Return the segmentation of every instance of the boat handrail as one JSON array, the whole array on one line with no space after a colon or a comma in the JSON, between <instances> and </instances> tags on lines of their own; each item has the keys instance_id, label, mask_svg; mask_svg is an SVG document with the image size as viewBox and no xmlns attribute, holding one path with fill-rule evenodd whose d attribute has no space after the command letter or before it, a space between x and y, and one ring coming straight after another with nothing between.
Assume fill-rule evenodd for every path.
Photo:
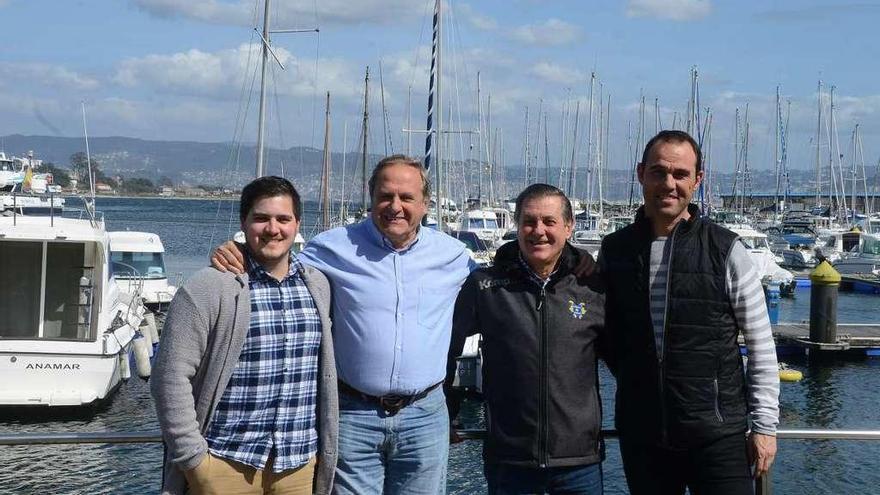
<instances>
[{"instance_id":1,"label":"boat handrail","mask_svg":"<svg viewBox=\"0 0 880 495\"><path fill-rule=\"evenodd\" d=\"M48 432L0 433L0 445L37 445L60 444L90 444L139 443L157 443L162 441L161 432L157 430L143 430L141 431L115 432ZM814 429L783 429L777 431L777 438L787 440L880 440L880 430L836 430ZM457 433L462 440L484 440L487 433L485 429L457 429ZM602 429L603 438L619 438L618 432L613 429Z\"/></svg>"},{"instance_id":2,"label":"boat handrail","mask_svg":"<svg viewBox=\"0 0 880 495\"><path fill-rule=\"evenodd\" d=\"M0 445L8 446L76 444L112 444L157 443L162 442L161 432L157 430L110 432L52 432L0 433ZM835 430L813 429L785 429L777 431L777 439L792 440L880 440L880 430ZM755 481L755 495L768 495L772 494L771 472ZM485 429L457 429L457 435L463 440L484 440L487 433ZM605 429L601 431L604 438L619 438L618 431L611 429Z\"/></svg>"}]
</instances>

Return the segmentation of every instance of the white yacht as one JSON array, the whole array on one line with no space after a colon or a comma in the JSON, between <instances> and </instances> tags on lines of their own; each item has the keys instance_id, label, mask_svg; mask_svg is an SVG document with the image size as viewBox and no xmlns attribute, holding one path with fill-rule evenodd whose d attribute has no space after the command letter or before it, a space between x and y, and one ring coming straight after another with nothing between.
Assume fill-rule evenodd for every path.
<instances>
[{"instance_id":1,"label":"white yacht","mask_svg":"<svg viewBox=\"0 0 880 495\"><path fill-rule=\"evenodd\" d=\"M83 219L36 217L13 215L0 217L0 377L0 406L83 406L110 397L122 380L130 375L129 355L145 312L139 297L120 290L111 272L109 238L101 219Z\"/></svg>"},{"instance_id":2,"label":"white yacht","mask_svg":"<svg viewBox=\"0 0 880 495\"><path fill-rule=\"evenodd\" d=\"M139 293L143 299L144 304L151 310L159 312L170 303L176 293L179 282L170 283L166 271L164 259L165 250L161 240L157 234L142 232L118 231L109 233L113 276L117 279L121 288L129 293Z\"/></svg>"},{"instance_id":3,"label":"white yacht","mask_svg":"<svg viewBox=\"0 0 880 495\"><path fill-rule=\"evenodd\" d=\"M498 225L498 218L493 210L483 209L472 209L462 213L458 223L458 229L462 231L474 232L479 238L491 244L505 233L507 229L500 229Z\"/></svg>"},{"instance_id":4,"label":"white yacht","mask_svg":"<svg viewBox=\"0 0 880 495\"><path fill-rule=\"evenodd\" d=\"M864 233L860 236L858 250L840 259L832 266L841 274L858 274L875 275L880 276L880 234Z\"/></svg>"},{"instance_id":5,"label":"white yacht","mask_svg":"<svg viewBox=\"0 0 880 495\"><path fill-rule=\"evenodd\" d=\"M19 214L61 214L65 202L64 198L53 194L60 192L60 188L54 184L52 174L48 173L34 173L34 163L43 163L39 160L33 160L32 153L26 158L12 157L0 151L0 213L14 211Z\"/></svg>"},{"instance_id":6,"label":"white yacht","mask_svg":"<svg viewBox=\"0 0 880 495\"><path fill-rule=\"evenodd\" d=\"M779 284L781 295L790 295L796 287L796 283L793 273L779 266L780 259L771 250L767 235L756 230L745 226L729 229L739 236L739 240L746 248L757 271L762 284Z\"/></svg>"}]
</instances>

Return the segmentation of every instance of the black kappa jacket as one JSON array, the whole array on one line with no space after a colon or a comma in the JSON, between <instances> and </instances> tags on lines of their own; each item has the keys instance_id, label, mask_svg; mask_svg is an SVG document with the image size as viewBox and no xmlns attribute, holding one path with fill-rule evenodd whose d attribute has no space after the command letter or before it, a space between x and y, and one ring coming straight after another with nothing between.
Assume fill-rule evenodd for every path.
<instances>
[{"instance_id":1,"label":"black kappa jacket","mask_svg":"<svg viewBox=\"0 0 880 495\"><path fill-rule=\"evenodd\" d=\"M484 445L484 462L531 467L553 467L587 465L602 461L604 455L601 437L601 408L597 376L598 349L604 322L604 289L598 274L593 270L579 279L573 271L587 254L566 244L556 272L544 288L530 278L521 263L518 245L513 241L498 251L494 266L474 271L464 284L456 302L446 384L451 420L457 416L461 399L450 387L454 376L456 361L468 336L482 332L482 374L488 436ZM591 256L586 263L593 264Z\"/></svg>"}]
</instances>

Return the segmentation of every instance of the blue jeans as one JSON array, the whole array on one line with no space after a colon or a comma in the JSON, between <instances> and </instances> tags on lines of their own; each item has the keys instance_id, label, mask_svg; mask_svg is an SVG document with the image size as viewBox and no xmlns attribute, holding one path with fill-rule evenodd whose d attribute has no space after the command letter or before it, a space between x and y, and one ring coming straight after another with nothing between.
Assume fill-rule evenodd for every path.
<instances>
[{"instance_id":1,"label":"blue jeans","mask_svg":"<svg viewBox=\"0 0 880 495\"><path fill-rule=\"evenodd\" d=\"M341 393L339 399L339 453L333 491L336 495L365 495L392 494L432 495L445 494L449 440L449 419L442 387L438 387L423 398L403 408L395 416L389 416L376 404Z\"/></svg>"},{"instance_id":2,"label":"blue jeans","mask_svg":"<svg viewBox=\"0 0 880 495\"><path fill-rule=\"evenodd\" d=\"M487 482L489 495L559 494L584 495L601 495L603 491L603 478L600 462L591 465L567 467L536 468L522 467L500 464L488 464L483 468Z\"/></svg>"}]
</instances>

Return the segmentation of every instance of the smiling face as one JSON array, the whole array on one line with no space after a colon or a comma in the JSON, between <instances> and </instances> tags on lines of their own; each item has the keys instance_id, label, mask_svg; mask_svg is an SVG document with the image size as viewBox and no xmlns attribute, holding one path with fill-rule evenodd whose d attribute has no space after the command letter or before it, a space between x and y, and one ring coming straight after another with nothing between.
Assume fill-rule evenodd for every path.
<instances>
[{"instance_id":1,"label":"smiling face","mask_svg":"<svg viewBox=\"0 0 880 495\"><path fill-rule=\"evenodd\" d=\"M643 187L643 192L646 216L651 219L657 233L668 233L679 220L689 218L687 208L694 193L701 183L703 173L696 171L697 156L691 145L684 141L658 141L652 147L645 162L641 163L637 168L638 178Z\"/></svg>"},{"instance_id":2,"label":"smiling face","mask_svg":"<svg viewBox=\"0 0 880 495\"><path fill-rule=\"evenodd\" d=\"M267 268L288 261L289 253L299 228L299 224L294 214L293 199L287 195L264 197L256 200L241 225L250 253L257 262Z\"/></svg>"},{"instance_id":3,"label":"smiling face","mask_svg":"<svg viewBox=\"0 0 880 495\"><path fill-rule=\"evenodd\" d=\"M573 227L572 223L565 220L563 212L563 198L556 196L540 196L525 200L522 204L519 217L517 241L523 257L532 269L541 276L548 276L555 266L565 245L566 240L571 236Z\"/></svg>"},{"instance_id":4,"label":"smiling face","mask_svg":"<svg viewBox=\"0 0 880 495\"><path fill-rule=\"evenodd\" d=\"M376 226L389 241L398 249L402 249L408 245L416 238L421 221L427 211L427 199L422 191L424 186L420 171L414 167L400 162L386 167L378 173L376 182L372 195L371 217Z\"/></svg>"}]
</instances>

